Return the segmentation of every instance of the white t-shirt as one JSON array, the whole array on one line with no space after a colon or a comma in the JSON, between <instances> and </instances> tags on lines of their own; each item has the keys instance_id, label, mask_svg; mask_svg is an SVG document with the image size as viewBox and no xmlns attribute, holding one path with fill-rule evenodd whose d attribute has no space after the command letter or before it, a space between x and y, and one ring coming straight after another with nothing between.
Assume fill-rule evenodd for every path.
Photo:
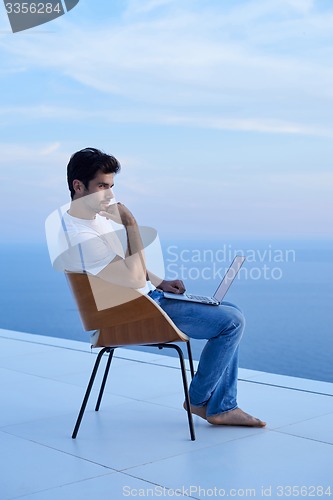
<instances>
[{"instance_id":1,"label":"white t-shirt","mask_svg":"<svg viewBox=\"0 0 333 500\"><path fill-rule=\"evenodd\" d=\"M127 235L124 227L97 214L94 220L89 220L73 217L64 209L69 207L63 207L58 211L53 213L48 219L48 226L46 228L50 257L54 267L59 271L86 272L95 276L106 267L117 255L124 259L127 248ZM139 289L140 292L146 294L155 287L148 281L144 288ZM57 231L55 227L57 224Z\"/></svg>"},{"instance_id":2,"label":"white t-shirt","mask_svg":"<svg viewBox=\"0 0 333 500\"><path fill-rule=\"evenodd\" d=\"M62 217L62 229L68 244L68 252L64 252L63 259L66 270L76 272L87 272L91 274L96 275L106 267L117 255L124 258L126 251L126 240L121 242L121 235L125 233L123 226L115 228L111 221L97 214L95 219L91 220L82 219L74 217L65 212Z\"/></svg>"}]
</instances>

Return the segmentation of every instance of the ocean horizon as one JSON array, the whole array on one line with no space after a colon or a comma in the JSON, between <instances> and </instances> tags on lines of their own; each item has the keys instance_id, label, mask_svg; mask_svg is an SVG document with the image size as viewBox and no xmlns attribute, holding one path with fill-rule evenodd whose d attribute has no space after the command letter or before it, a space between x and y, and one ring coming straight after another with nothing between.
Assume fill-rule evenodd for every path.
<instances>
[{"instance_id":1,"label":"ocean horizon","mask_svg":"<svg viewBox=\"0 0 333 500\"><path fill-rule=\"evenodd\" d=\"M240 240L221 244L215 240L202 242L186 241L162 242L166 273L169 279L179 278L184 280L188 290L195 293L212 294L235 254L243 254L247 257L246 262L234 282L225 299L238 305L244 312L246 319L246 328L240 350L240 366L244 368L324 381L333 382L332 356L333 350L333 316L332 312L333 294L333 263L332 258L333 240ZM46 243L24 244L3 244L0 250L2 284L0 296L1 312L0 328L17 331L89 342L89 334L84 331L73 299L64 275L53 270L49 259ZM194 357L198 360L205 341L192 340Z\"/></svg>"}]
</instances>

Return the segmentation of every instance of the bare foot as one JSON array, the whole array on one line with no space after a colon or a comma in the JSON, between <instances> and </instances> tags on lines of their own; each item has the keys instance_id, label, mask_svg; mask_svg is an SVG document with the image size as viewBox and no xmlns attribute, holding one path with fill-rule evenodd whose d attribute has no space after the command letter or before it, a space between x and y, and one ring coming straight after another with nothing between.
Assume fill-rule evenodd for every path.
<instances>
[{"instance_id":1,"label":"bare foot","mask_svg":"<svg viewBox=\"0 0 333 500\"><path fill-rule=\"evenodd\" d=\"M262 427L266 426L266 423L257 418L254 417L246 413L239 408L234 409L228 412L215 415L206 418L208 422L214 425L224 425L243 426L258 427Z\"/></svg>"},{"instance_id":2,"label":"bare foot","mask_svg":"<svg viewBox=\"0 0 333 500\"><path fill-rule=\"evenodd\" d=\"M206 420L206 408L205 406L201 407L199 407L191 405L190 408L191 409L191 413L196 415ZM183 406L186 411L187 409L186 402L184 402Z\"/></svg>"}]
</instances>

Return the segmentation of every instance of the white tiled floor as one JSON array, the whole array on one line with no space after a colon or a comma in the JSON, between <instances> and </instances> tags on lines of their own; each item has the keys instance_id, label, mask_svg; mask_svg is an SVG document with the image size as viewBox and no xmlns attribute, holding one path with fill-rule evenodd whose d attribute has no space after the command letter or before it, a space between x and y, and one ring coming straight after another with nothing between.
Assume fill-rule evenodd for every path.
<instances>
[{"instance_id":1,"label":"white tiled floor","mask_svg":"<svg viewBox=\"0 0 333 500\"><path fill-rule=\"evenodd\" d=\"M182 408L183 395L181 378L177 359L160 355L158 350L147 352L120 349L116 351L101 408L97 414L94 409L98 388L99 376L76 440L71 440L71 434L96 355L86 343L0 330L0 363L1 391L0 434L1 463L0 500L21 498L30 500L119 499L138 497L175 498L219 498L223 496L284 498L296 496L299 487L304 486L303 495L328 499L333 492L333 384L240 369L239 406L269 422L266 429L214 427L195 416L196 441L190 442L186 414ZM295 487L291 496L289 486Z\"/></svg>"}]
</instances>

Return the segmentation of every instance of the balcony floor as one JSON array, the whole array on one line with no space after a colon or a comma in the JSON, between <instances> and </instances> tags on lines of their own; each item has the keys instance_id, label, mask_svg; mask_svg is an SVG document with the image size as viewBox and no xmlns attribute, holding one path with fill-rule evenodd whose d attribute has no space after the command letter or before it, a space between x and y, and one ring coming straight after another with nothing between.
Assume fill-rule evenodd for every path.
<instances>
[{"instance_id":1,"label":"balcony floor","mask_svg":"<svg viewBox=\"0 0 333 500\"><path fill-rule=\"evenodd\" d=\"M21 498L33 500L120 499L128 497L181 498L262 497L279 498L299 496L329 498L333 491L333 384L240 369L239 400L240 407L268 422L266 429L212 426L198 417L194 418L196 441L190 441L186 413L182 408L183 396L181 377L177 359L160 355L156 348L148 352L120 349L116 350L100 412L93 411L101 376L97 380L76 440L71 439L71 434L96 355L86 343L4 330L0 330L1 413L0 420L1 471L0 496L2 500Z\"/></svg>"}]
</instances>

